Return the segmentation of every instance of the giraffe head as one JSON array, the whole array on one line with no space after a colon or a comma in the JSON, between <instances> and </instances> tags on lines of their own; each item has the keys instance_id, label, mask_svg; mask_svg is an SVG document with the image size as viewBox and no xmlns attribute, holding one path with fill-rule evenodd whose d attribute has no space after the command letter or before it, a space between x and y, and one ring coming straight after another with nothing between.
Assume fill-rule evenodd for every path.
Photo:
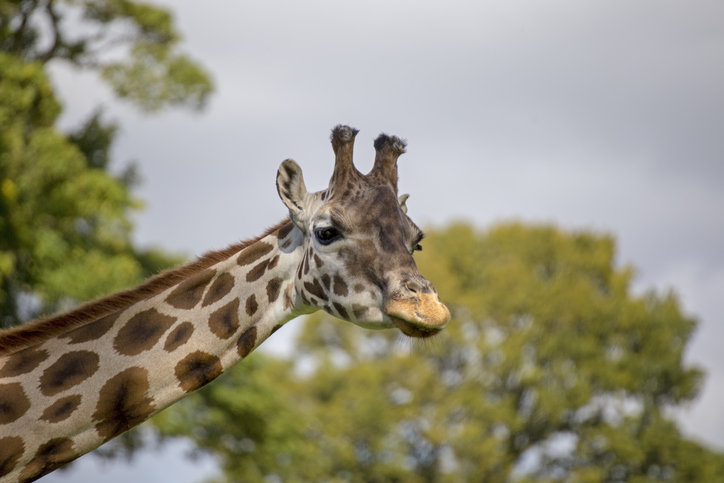
<instances>
[{"instance_id":1,"label":"giraffe head","mask_svg":"<svg viewBox=\"0 0 724 483\"><path fill-rule=\"evenodd\" d=\"M334 171L328 189L311 194L305 187L301 167L290 158L282 163L277 175L277 188L294 224L301 233L304 254L295 276L296 295L305 305L326 310L330 314L368 328L387 328L396 326L406 335L414 337L428 337L440 331L450 318L449 310L440 300L433 285L419 273L412 255L419 248L423 233L406 214L405 201L408 195L397 196L397 159L405 150L405 142L394 136L381 135L374 141L376 155L373 170L365 176L355 168L352 160L354 139L358 131L347 126L336 126L332 132L331 139L336 159Z\"/></svg>"}]
</instances>

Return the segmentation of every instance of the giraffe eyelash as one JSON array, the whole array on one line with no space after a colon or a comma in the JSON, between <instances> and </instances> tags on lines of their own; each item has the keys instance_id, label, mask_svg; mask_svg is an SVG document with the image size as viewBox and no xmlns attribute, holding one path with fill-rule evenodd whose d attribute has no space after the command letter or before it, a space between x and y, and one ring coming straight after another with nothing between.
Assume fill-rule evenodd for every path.
<instances>
[{"instance_id":1,"label":"giraffe eyelash","mask_svg":"<svg viewBox=\"0 0 724 483\"><path fill-rule=\"evenodd\" d=\"M419 230L419 234L415 242L411 251L412 255L416 251L422 251L423 249L422 245L421 244L422 240L426 237L425 233Z\"/></svg>"}]
</instances>

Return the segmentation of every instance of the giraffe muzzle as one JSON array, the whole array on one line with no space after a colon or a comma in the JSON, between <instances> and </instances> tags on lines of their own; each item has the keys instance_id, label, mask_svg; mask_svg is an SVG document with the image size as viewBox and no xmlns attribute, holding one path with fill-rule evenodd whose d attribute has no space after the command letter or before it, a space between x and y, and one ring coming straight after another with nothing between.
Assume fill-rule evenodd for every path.
<instances>
[{"instance_id":1,"label":"giraffe muzzle","mask_svg":"<svg viewBox=\"0 0 724 483\"><path fill-rule=\"evenodd\" d=\"M409 297L401 298L392 298L385 303L385 312L396 326L406 335L417 338L425 338L430 337L440 332L450 319L450 312L429 283L423 284L416 281L409 281L404 284Z\"/></svg>"}]
</instances>

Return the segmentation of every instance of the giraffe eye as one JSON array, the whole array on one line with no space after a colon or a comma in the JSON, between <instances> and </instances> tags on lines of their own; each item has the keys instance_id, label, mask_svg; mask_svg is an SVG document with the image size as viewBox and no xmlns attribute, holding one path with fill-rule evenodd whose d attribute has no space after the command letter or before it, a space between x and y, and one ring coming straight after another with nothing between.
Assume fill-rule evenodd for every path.
<instances>
[{"instance_id":1,"label":"giraffe eye","mask_svg":"<svg viewBox=\"0 0 724 483\"><path fill-rule=\"evenodd\" d=\"M332 227L327 227L315 230L315 235L317 239L321 244L326 246L330 244L334 241L341 237L341 233L336 229Z\"/></svg>"}]
</instances>

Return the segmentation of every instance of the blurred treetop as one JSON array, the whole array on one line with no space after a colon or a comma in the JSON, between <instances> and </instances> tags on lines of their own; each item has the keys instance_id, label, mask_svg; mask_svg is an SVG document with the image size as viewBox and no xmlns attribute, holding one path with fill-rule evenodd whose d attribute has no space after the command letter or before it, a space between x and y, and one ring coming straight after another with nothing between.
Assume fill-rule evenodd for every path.
<instances>
[{"instance_id":1,"label":"blurred treetop","mask_svg":"<svg viewBox=\"0 0 724 483\"><path fill-rule=\"evenodd\" d=\"M132 245L130 213L143 205L130 192L138 178L135 165L112 169L111 148L118 126L104 120L100 110L90 113L86 121L70 134L55 127L61 108L45 67L51 61L67 62L75 68L96 70L119 97L148 112L174 106L198 109L204 106L212 89L211 80L201 67L177 49L181 38L168 11L145 3L121 0L0 0L0 327L15 325L28 319L69 307L76 303L136 284L159 270L179 262L178 257L170 257L157 250L140 250Z\"/></svg>"},{"instance_id":2,"label":"blurred treetop","mask_svg":"<svg viewBox=\"0 0 724 483\"><path fill-rule=\"evenodd\" d=\"M64 60L80 68L98 70L120 98L128 99L144 110L154 111L166 106L202 107L212 90L210 78L201 67L176 49L181 38L175 28L171 14L167 10L141 2L120 0L0 0L0 50L26 62L44 64L52 60Z\"/></svg>"},{"instance_id":3,"label":"blurred treetop","mask_svg":"<svg viewBox=\"0 0 724 483\"><path fill-rule=\"evenodd\" d=\"M683 437L669 411L695 399L702 382L702 371L685 365L682 356L697 323L683 314L673 293L636 295L631 292L632 268L615 266L615 245L612 237L586 231L568 232L549 226L503 224L481 233L462 223L443 230L431 230L417 259L422 273L433 281L454 315L447 328L437 337L412 346L395 331L368 331L319 313L305 321L297 348L286 362L257 353L212 384L152 419L162 435L189 437L198 449L218 457L223 472L218 481L351 482L655 482L724 482L724 456ZM304 369L295 378L294 367Z\"/></svg>"}]
</instances>

